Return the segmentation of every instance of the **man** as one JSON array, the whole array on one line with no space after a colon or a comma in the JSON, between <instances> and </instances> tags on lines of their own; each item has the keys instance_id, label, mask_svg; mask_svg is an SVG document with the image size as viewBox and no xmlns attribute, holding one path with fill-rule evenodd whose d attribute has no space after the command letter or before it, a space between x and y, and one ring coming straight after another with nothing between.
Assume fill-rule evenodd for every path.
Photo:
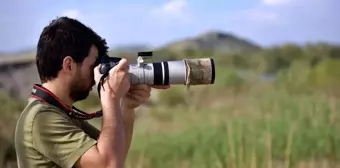
<instances>
[{"instance_id":1,"label":"man","mask_svg":"<svg viewBox=\"0 0 340 168\"><path fill-rule=\"evenodd\" d=\"M18 162L18 166L22 168L58 167L69 168L73 167L80 168L122 168L131 142L134 119L134 109L147 101L150 95L151 86L143 85L130 86L127 75L128 65L125 58L121 60L118 65L111 69L109 75L104 81L100 93L100 99L102 110L102 127L100 131L84 120L73 118L77 111L67 109L71 109L74 102L85 99L94 85L99 83L100 76L98 61L101 55L106 54L108 48L105 41L92 30L76 20L65 17L61 17L54 20L43 29L37 47L36 64L42 85L37 85L63 106L59 107L33 96L29 101L18 120L15 135L15 144ZM152 87L163 89L170 88L168 86ZM35 87L32 93L36 92Z\"/></svg>"}]
</instances>

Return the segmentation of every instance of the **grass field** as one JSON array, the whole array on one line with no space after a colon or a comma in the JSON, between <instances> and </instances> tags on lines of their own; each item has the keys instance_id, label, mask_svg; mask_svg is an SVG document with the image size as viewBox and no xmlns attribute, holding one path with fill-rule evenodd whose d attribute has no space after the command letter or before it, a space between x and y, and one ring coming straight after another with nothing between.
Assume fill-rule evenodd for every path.
<instances>
[{"instance_id":1,"label":"grass field","mask_svg":"<svg viewBox=\"0 0 340 168\"><path fill-rule=\"evenodd\" d=\"M321 168L340 166L340 137L338 133L340 128L339 100L335 98L328 98L319 94L290 93L283 89L277 88L271 83L260 83L236 93L234 88L221 89L217 87L207 86L192 87L187 93L184 86L174 86L169 90L160 95L163 102L143 110L138 111L133 140L126 167L141 168L171 168L175 167L192 168L220 168L225 167L238 168L266 167L270 168L281 167L310 167Z\"/></svg>"},{"instance_id":2,"label":"grass field","mask_svg":"<svg viewBox=\"0 0 340 168\"><path fill-rule=\"evenodd\" d=\"M186 93L184 86L177 86L164 93L164 96L178 96L169 100L177 100L178 106L173 101L168 107L164 104L151 107L150 109L137 113L140 117L136 120L135 133L126 167L157 168L171 168L175 167L194 168L255 167L266 167L270 168L281 167L287 168L292 167L340 167L340 135L338 134L340 126L339 119L339 100L315 94L299 94L289 93L285 90L276 88L272 83L259 83L251 86L247 90L236 94L233 89L226 89L222 90L216 87L206 86L193 88L193 94Z\"/></svg>"},{"instance_id":3,"label":"grass field","mask_svg":"<svg viewBox=\"0 0 340 168\"><path fill-rule=\"evenodd\" d=\"M185 86L172 86L170 90L158 92L158 98L149 105L138 110L133 140L126 164L126 168L254 168L331 168L340 167L340 92L339 88L340 84L338 67L340 63L340 48L332 50L324 49L320 46L316 50L304 50L293 59L289 57L296 51L289 48L282 53L275 50L276 56L270 53L265 56L251 57L254 63L247 57L218 57L223 61L217 61L216 84L204 86L193 86L187 91ZM0 161L6 155L8 160L15 158L15 153L9 148L17 115L24 107L25 103L0 94L0 110L2 114L0 125ZM86 100L75 105L81 109L86 110L95 108L98 104L98 98L91 96ZM243 66L257 67L261 70L250 69L251 73L242 73L245 77L241 78L233 67L235 62ZM276 72L275 80L258 80L257 72L262 75L269 72ZM99 122L94 119L93 123L100 127ZM305 57L302 61L298 56Z\"/></svg>"},{"instance_id":4,"label":"grass field","mask_svg":"<svg viewBox=\"0 0 340 168\"><path fill-rule=\"evenodd\" d=\"M160 92L158 99L153 105L142 110L138 110L133 141L126 165L127 168L210 168L223 168L227 167L236 168L273 168L280 167L323 168L340 167L340 129L339 98L331 97L315 92L292 92L283 87L267 81L260 81L239 85L229 75L227 79L229 87L222 85L220 79L215 85L199 86L192 86L188 92L185 86L174 86L169 90ZM83 109L95 106L95 101L91 98L78 104ZM1 130L5 132L10 133L6 128ZM92 121L99 126L101 125L96 121Z\"/></svg>"}]
</instances>

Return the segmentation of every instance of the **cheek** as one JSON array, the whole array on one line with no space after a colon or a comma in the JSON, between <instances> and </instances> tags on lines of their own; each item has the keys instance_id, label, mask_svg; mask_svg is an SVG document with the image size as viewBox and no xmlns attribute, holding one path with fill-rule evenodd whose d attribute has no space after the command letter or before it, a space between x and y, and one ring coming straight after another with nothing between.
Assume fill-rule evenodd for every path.
<instances>
[{"instance_id":1,"label":"cheek","mask_svg":"<svg viewBox=\"0 0 340 168\"><path fill-rule=\"evenodd\" d=\"M89 75L90 77L90 73L92 72L90 72L88 67L82 67L80 73L82 79L84 79L88 78Z\"/></svg>"},{"instance_id":2,"label":"cheek","mask_svg":"<svg viewBox=\"0 0 340 168\"><path fill-rule=\"evenodd\" d=\"M77 85L79 86L86 85L87 81L86 83L86 77L87 75L83 72L85 71L79 71L74 78Z\"/></svg>"},{"instance_id":3,"label":"cheek","mask_svg":"<svg viewBox=\"0 0 340 168\"><path fill-rule=\"evenodd\" d=\"M90 69L88 73L89 74L88 76L92 81L94 78L94 70L92 69Z\"/></svg>"},{"instance_id":4,"label":"cheek","mask_svg":"<svg viewBox=\"0 0 340 168\"><path fill-rule=\"evenodd\" d=\"M81 75L82 80L84 83L84 85L91 85L94 79L94 74L93 70L86 70L88 71L83 71L82 76Z\"/></svg>"}]
</instances>

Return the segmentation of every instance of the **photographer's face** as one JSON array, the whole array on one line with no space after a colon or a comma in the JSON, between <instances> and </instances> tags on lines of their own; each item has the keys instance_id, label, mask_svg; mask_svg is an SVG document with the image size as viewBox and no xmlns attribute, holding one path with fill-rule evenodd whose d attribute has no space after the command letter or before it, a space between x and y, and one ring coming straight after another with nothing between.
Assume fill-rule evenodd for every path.
<instances>
[{"instance_id":1,"label":"photographer's face","mask_svg":"<svg viewBox=\"0 0 340 168\"><path fill-rule=\"evenodd\" d=\"M98 56L98 51L95 46L92 46L90 50L89 56L85 58L82 64L77 66L77 71L71 83L70 90L70 96L74 101L78 101L86 99L92 89L92 88L95 84L94 78L94 74L93 69L95 68L96 64L96 60Z\"/></svg>"}]
</instances>

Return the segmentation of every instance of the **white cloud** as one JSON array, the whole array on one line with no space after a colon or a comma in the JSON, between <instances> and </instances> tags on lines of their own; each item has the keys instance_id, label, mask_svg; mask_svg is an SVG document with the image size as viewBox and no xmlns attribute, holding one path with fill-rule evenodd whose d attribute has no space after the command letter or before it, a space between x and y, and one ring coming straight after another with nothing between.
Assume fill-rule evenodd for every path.
<instances>
[{"instance_id":1,"label":"white cloud","mask_svg":"<svg viewBox=\"0 0 340 168\"><path fill-rule=\"evenodd\" d=\"M77 9L69 9L71 10L67 10L63 12L62 12L61 16L65 16L75 19L80 19L81 18L81 14L79 10Z\"/></svg>"},{"instance_id":2,"label":"white cloud","mask_svg":"<svg viewBox=\"0 0 340 168\"><path fill-rule=\"evenodd\" d=\"M161 6L159 10L165 14L176 17L180 17L184 15L186 11L185 11L187 7L188 4L186 0L173 0L166 3L162 6Z\"/></svg>"},{"instance_id":3,"label":"white cloud","mask_svg":"<svg viewBox=\"0 0 340 168\"><path fill-rule=\"evenodd\" d=\"M173 20L180 21L188 21L190 17L189 5L187 1L188 0L171 0L166 3L160 6L156 7L151 10L151 14L156 17L163 20L164 21L175 21Z\"/></svg>"}]
</instances>

